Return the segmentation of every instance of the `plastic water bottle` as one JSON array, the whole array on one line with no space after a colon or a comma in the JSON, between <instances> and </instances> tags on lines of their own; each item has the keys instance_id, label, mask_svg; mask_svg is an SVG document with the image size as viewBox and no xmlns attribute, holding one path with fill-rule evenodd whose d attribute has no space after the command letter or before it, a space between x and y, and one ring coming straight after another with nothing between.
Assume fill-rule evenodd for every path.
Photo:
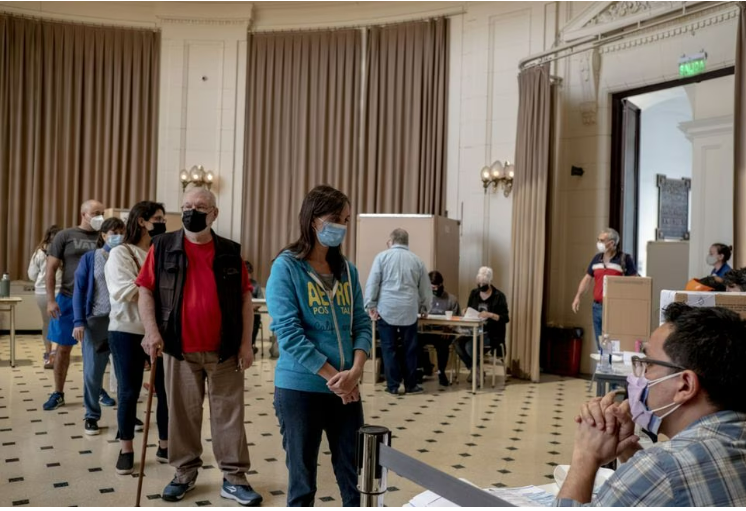
<instances>
[{"instance_id":1,"label":"plastic water bottle","mask_svg":"<svg viewBox=\"0 0 746 511\"><path fill-rule=\"evenodd\" d=\"M0 298L8 298L10 295L10 286L11 282L9 273L4 273L0 282Z\"/></svg>"},{"instance_id":2,"label":"plastic water bottle","mask_svg":"<svg viewBox=\"0 0 746 511\"><path fill-rule=\"evenodd\" d=\"M600 358L599 363L599 369L603 371L611 371L611 344L609 340L608 334L603 334L601 342L601 346L599 354Z\"/></svg>"}]
</instances>

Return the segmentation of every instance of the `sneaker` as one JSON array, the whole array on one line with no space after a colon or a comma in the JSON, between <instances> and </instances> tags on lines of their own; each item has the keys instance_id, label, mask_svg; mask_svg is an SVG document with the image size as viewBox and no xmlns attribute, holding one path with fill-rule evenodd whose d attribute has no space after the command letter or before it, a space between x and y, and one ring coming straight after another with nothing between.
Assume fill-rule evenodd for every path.
<instances>
[{"instance_id":1,"label":"sneaker","mask_svg":"<svg viewBox=\"0 0 746 511\"><path fill-rule=\"evenodd\" d=\"M161 496L164 501L173 502L177 502L181 500L186 493L194 489L196 481L196 478L185 484L178 483L175 477L164 489Z\"/></svg>"},{"instance_id":2,"label":"sneaker","mask_svg":"<svg viewBox=\"0 0 746 511\"><path fill-rule=\"evenodd\" d=\"M398 389L394 390L392 390L388 388L386 388L385 391L387 393L394 396L399 396L399 391Z\"/></svg>"},{"instance_id":3,"label":"sneaker","mask_svg":"<svg viewBox=\"0 0 746 511\"><path fill-rule=\"evenodd\" d=\"M55 351L51 351L50 353L45 353L44 358L44 369L54 369L54 361Z\"/></svg>"},{"instance_id":4,"label":"sneaker","mask_svg":"<svg viewBox=\"0 0 746 511\"><path fill-rule=\"evenodd\" d=\"M58 392L53 392L47 402L43 405L43 409L47 411L51 411L56 409L65 404L64 393Z\"/></svg>"},{"instance_id":5,"label":"sneaker","mask_svg":"<svg viewBox=\"0 0 746 511\"><path fill-rule=\"evenodd\" d=\"M424 390L421 386L417 385L415 385L415 387L406 390L406 394L417 394L422 393L425 391Z\"/></svg>"},{"instance_id":6,"label":"sneaker","mask_svg":"<svg viewBox=\"0 0 746 511\"><path fill-rule=\"evenodd\" d=\"M439 385L445 387L446 387L450 386L450 382L447 377L443 374L439 374Z\"/></svg>"},{"instance_id":7,"label":"sneaker","mask_svg":"<svg viewBox=\"0 0 746 511\"><path fill-rule=\"evenodd\" d=\"M93 419L85 419L84 431L86 435L97 435L101 432L98 426L98 421Z\"/></svg>"},{"instance_id":8,"label":"sneaker","mask_svg":"<svg viewBox=\"0 0 746 511\"><path fill-rule=\"evenodd\" d=\"M116 405L116 401L112 398L110 397L106 391L102 389L100 393L100 403L104 406L108 407L112 407Z\"/></svg>"},{"instance_id":9,"label":"sneaker","mask_svg":"<svg viewBox=\"0 0 746 511\"><path fill-rule=\"evenodd\" d=\"M134 452L128 453L123 453L120 451L116 465L116 473L120 475L128 475L133 473L134 467Z\"/></svg>"},{"instance_id":10,"label":"sneaker","mask_svg":"<svg viewBox=\"0 0 746 511\"><path fill-rule=\"evenodd\" d=\"M242 485L233 485L224 479L222 488L221 489L221 497L224 498L233 500L237 502L241 505L251 507L259 505L263 500L262 496L255 492L249 483Z\"/></svg>"},{"instance_id":11,"label":"sneaker","mask_svg":"<svg viewBox=\"0 0 746 511\"><path fill-rule=\"evenodd\" d=\"M136 432L142 432L144 429L144 424L140 419L136 418L135 421L135 428L134 428Z\"/></svg>"},{"instance_id":12,"label":"sneaker","mask_svg":"<svg viewBox=\"0 0 746 511\"><path fill-rule=\"evenodd\" d=\"M158 447L157 451L156 452L156 460L160 463L164 464L168 463L168 448L164 448Z\"/></svg>"}]
</instances>

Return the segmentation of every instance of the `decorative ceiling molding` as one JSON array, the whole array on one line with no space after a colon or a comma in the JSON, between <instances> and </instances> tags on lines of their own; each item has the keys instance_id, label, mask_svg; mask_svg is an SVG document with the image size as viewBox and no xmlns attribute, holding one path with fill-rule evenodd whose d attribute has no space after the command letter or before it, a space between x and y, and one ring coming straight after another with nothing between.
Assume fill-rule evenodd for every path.
<instances>
[{"instance_id":1,"label":"decorative ceiling molding","mask_svg":"<svg viewBox=\"0 0 746 511\"><path fill-rule=\"evenodd\" d=\"M169 25L173 24L182 25L244 25L248 26L251 22L253 18L205 18L167 17L157 16L160 25Z\"/></svg>"},{"instance_id":2,"label":"decorative ceiling molding","mask_svg":"<svg viewBox=\"0 0 746 511\"><path fill-rule=\"evenodd\" d=\"M699 138L726 135L732 135L734 126L734 115L726 115L710 118L683 122L678 125L679 129L685 134L686 138L692 141Z\"/></svg>"},{"instance_id":3,"label":"decorative ceiling molding","mask_svg":"<svg viewBox=\"0 0 746 511\"><path fill-rule=\"evenodd\" d=\"M647 20L681 10L684 6L691 6L703 2L665 1L614 1L610 2L595 2L566 25L561 32L561 38L563 42L568 43L591 36L598 36L619 30Z\"/></svg>"},{"instance_id":4,"label":"decorative ceiling molding","mask_svg":"<svg viewBox=\"0 0 746 511\"><path fill-rule=\"evenodd\" d=\"M711 12L708 14L697 13L650 29L650 31L639 36L628 39L623 39L617 42L601 46L600 53L605 54L641 46L686 34L693 32L697 30L721 24L738 18L739 14L738 10L731 7L725 6L724 10Z\"/></svg>"},{"instance_id":5,"label":"decorative ceiling molding","mask_svg":"<svg viewBox=\"0 0 746 511\"><path fill-rule=\"evenodd\" d=\"M597 122L598 100L598 95L600 75L600 66L601 62L600 55L597 49L582 53L579 57L580 61L580 67L582 95L582 100L580 107L582 118L583 125L595 125Z\"/></svg>"}]
</instances>

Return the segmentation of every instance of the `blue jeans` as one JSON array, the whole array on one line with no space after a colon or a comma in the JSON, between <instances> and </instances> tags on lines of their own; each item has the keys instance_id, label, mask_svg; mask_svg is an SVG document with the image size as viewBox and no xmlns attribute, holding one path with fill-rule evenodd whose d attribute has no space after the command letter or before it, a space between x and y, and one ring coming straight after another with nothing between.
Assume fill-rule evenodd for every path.
<instances>
[{"instance_id":1,"label":"blue jeans","mask_svg":"<svg viewBox=\"0 0 746 511\"><path fill-rule=\"evenodd\" d=\"M468 369L471 370L474 363L473 342L473 336L464 336L457 339L455 346L455 350ZM485 331L484 336L484 347L487 351L492 349L491 342L488 334ZM481 355L477 357L477 363L481 363L482 358ZM497 345L495 349L500 348Z\"/></svg>"},{"instance_id":2,"label":"blue jeans","mask_svg":"<svg viewBox=\"0 0 746 511\"><path fill-rule=\"evenodd\" d=\"M592 308L593 321L595 337L595 343L597 347L597 352L601 350L599 340L602 334L602 326L603 308L602 304L594 301Z\"/></svg>"},{"instance_id":3,"label":"blue jeans","mask_svg":"<svg viewBox=\"0 0 746 511\"><path fill-rule=\"evenodd\" d=\"M339 397L333 394L306 392L279 388L275 388L274 403L276 414L280 424L283 447L286 453L286 465L289 473L287 507L313 507L317 487L316 482L319 450L323 432L325 432L331 453L331 460L344 507L360 507L360 495L357 489L357 472L355 460L355 454L357 443L357 432L363 425L363 410L361 401L344 405Z\"/></svg>"},{"instance_id":4,"label":"blue jeans","mask_svg":"<svg viewBox=\"0 0 746 511\"><path fill-rule=\"evenodd\" d=\"M135 421L137 413L137 402L142 388L144 365L147 357L141 346L143 336L124 332L109 331L109 342L118 381L117 390L117 418L120 440L132 440L134 436ZM156 378L154 391L158 398L156 413L157 426L160 440L168 440L168 404L165 390L164 377L163 357L159 357L156 366Z\"/></svg>"},{"instance_id":5,"label":"blue jeans","mask_svg":"<svg viewBox=\"0 0 746 511\"><path fill-rule=\"evenodd\" d=\"M397 326L386 323L382 318L377 321L377 328L380 335L381 349L384 365L384 370L389 391L396 392L403 379L404 383L406 391L416 387L416 373L419 356L419 347L417 339L417 332L418 326L417 322L408 326ZM401 337L404 359L404 367L405 373L403 378L397 357L397 341Z\"/></svg>"},{"instance_id":6,"label":"blue jeans","mask_svg":"<svg viewBox=\"0 0 746 511\"><path fill-rule=\"evenodd\" d=\"M99 353L96 352L96 348L90 338L90 331L86 329L84 335L84 340L82 344L83 366L84 392L85 419L92 419L98 421L101 417L101 406L99 400L103 384L104 373L109 359L109 350Z\"/></svg>"}]
</instances>

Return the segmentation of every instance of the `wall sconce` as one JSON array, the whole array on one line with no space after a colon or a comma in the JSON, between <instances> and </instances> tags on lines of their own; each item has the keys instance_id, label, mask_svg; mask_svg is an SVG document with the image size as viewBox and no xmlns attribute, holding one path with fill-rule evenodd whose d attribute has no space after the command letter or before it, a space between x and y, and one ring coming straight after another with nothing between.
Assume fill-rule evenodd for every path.
<instances>
[{"instance_id":1,"label":"wall sconce","mask_svg":"<svg viewBox=\"0 0 746 511\"><path fill-rule=\"evenodd\" d=\"M182 186L182 190L185 191L188 185L192 184L196 187L205 187L209 190L213 184L215 177L213 171L205 171L203 165L195 165L188 171L185 169L180 172L180 179Z\"/></svg>"},{"instance_id":2,"label":"wall sconce","mask_svg":"<svg viewBox=\"0 0 746 511\"><path fill-rule=\"evenodd\" d=\"M493 192L497 190L498 185L502 185L504 197L508 197L512 190L514 175L514 165L507 160L504 164L497 159L492 165L483 167L480 172L485 194L491 185Z\"/></svg>"}]
</instances>

